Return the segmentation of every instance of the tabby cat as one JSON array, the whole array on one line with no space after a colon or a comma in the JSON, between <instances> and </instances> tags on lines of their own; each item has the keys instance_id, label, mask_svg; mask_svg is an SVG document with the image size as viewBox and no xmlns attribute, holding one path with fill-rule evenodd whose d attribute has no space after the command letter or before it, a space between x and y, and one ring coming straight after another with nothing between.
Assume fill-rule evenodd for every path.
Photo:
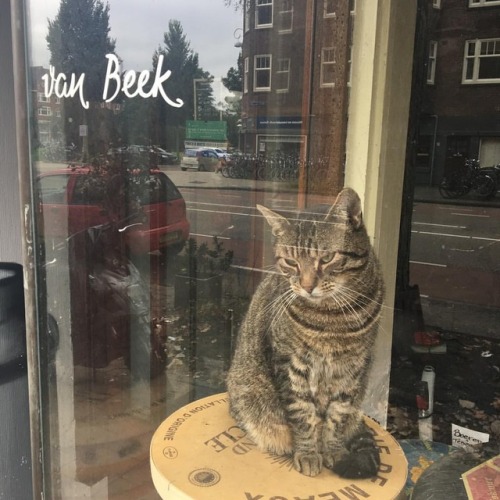
<instances>
[{"instance_id":1,"label":"tabby cat","mask_svg":"<svg viewBox=\"0 0 500 500\"><path fill-rule=\"evenodd\" d=\"M323 466L346 478L364 478L376 475L380 462L378 449L359 409L365 393L372 352L384 294L382 276L362 220L360 199L353 189L345 188L338 196L333 206L318 212L288 219L262 206L256 206L270 224L275 240L275 255L278 272L268 275L257 288L242 325L227 380L231 414L260 449L279 455L292 455L295 469L308 476L319 475Z\"/></svg>"}]
</instances>

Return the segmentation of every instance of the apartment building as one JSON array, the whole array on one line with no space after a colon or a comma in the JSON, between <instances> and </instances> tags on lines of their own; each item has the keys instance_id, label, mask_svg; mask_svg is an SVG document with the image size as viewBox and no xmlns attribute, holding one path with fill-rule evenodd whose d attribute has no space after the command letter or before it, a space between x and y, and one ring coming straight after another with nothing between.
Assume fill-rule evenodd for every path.
<instances>
[{"instance_id":1,"label":"apartment building","mask_svg":"<svg viewBox=\"0 0 500 500\"><path fill-rule=\"evenodd\" d=\"M447 159L455 155L479 159L482 167L500 163L500 0L433 0L429 5L427 21L428 64L420 120L420 134L418 148L417 182L421 184L438 184L444 173Z\"/></svg>"},{"instance_id":2,"label":"apartment building","mask_svg":"<svg viewBox=\"0 0 500 500\"><path fill-rule=\"evenodd\" d=\"M246 0L244 7L244 32L242 50L244 69L242 111L242 149L247 153L277 153L299 156L302 167L299 177L308 191L321 194L337 190L342 184L345 153L345 134L347 118L350 42L355 6L353 1L315 0Z\"/></svg>"}]
</instances>

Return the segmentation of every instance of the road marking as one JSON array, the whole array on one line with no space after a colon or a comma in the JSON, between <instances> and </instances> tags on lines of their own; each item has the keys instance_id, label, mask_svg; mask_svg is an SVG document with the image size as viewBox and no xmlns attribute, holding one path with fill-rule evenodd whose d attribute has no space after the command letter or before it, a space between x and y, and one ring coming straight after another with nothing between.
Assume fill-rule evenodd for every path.
<instances>
[{"instance_id":1,"label":"road marking","mask_svg":"<svg viewBox=\"0 0 500 500\"><path fill-rule=\"evenodd\" d=\"M461 213L451 212L450 215L454 215L470 217L486 218L490 218L490 215L469 214L465 213Z\"/></svg>"},{"instance_id":2,"label":"road marking","mask_svg":"<svg viewBox=\"0 0 500 500\"><path fill-rule=\"evenodd\" d=\"M452 237L465 239L469 239L473 238L471 236L459 235L450 234L424 231L412 231L412 232L420 234L431 235L448 237Z\"/></svg>"},{"instance_id":3,"label":"road marking","mask_svg":"<svg viewBox=\"0 0 500 500\"><path fill-rule=\"evenodd\" d=\"M446 268L448 266L444 264L432 263L419 261L415 261L411 260L409 262L412 264L417 264L429 266Z\"/></svg>"},{"instance_id":4,"label":"road marking","mask_svg":"<svg viewBox=\"0 0 500 500\"><path fill-rule=\"evenodd\" d=\"M485 241L498 242L500 242L500 239L491 238L485 237L472 236L464 235L460 235L441 233L424 231L412 230L411 232L415 234L432 235L438 236L451 237L465 239Z\"/></svg>"},{"instance_id":5,"label":"road marking","mask_svg":"<svg viewBox=\"0 0 500 500\"><path fill-rule=\"evenodd\" d=\"M466 226L450 225L433 223L417 222L413 222L413 224L418 225L426 225L430 226L443 227L461 229L465 229L468 227Z\"/></svg>"}]
</instances>

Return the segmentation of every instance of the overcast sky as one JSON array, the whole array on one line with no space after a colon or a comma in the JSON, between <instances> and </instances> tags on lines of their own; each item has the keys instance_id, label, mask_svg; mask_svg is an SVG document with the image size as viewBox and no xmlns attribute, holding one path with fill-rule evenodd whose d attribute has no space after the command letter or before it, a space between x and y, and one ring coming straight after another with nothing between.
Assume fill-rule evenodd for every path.
<instances>
[{"instance_id":1,"label":"overcast sky","mask_svg":"<svg viewBox=\"0 0 500 500\"><path fill-rule=\"evenodd\" d=\"M123 61L123 70L132 69L137 70L150 69L152 65L152 56L155 49L163 43L163 35L168 29L168 20L173 19L180 21L187 39L194 51L198 53L200 66L216 78L225 77L229 68L236 65L239 50L233 46L236 42L235 31L242 26L242 13L224 5L224 0L108 0L110 7L110 36L116 40L116 52ZM45 37L48 29L48 19L54 19L58 11L60 0L28 0L29 10L29 23L31 34L33 64L48 67L49 59ZM242 33L238 30L236 38Z\"/></svg>"}]
</instances>

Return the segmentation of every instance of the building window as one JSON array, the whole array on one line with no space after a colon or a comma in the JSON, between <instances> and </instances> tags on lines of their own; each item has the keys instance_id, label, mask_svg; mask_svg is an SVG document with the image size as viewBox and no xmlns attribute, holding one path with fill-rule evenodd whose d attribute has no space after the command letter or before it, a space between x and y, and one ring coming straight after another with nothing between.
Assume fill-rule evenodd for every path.
<instances>
[{"instance_id":1,"label":"building window","mask_svg":"<svg viewBox=\"0 0 500 500\"><path fill-rule=\"evenodd\" d=\"M435 78L436 61L437 51L437 41L431 41L429 45L429 52L427 72L427 84L434 84Z\"/></svg>"},{"instance_id":2,"label":"building window","mask_svg":"<svg viewBox=\"0 0 500 500\"><path fill-rule=\"evenodd\" d=\"M43 106L38 109L38 115L43 116L52 116L52 111L50 107L46 106Z\"/></svg>"},{"instance_id":3,"label":"building window","mask_svg":"<svg viewBox=\"0 0 500 500\"><path fill-rule=\"evenodd\" d=\"M263 28L272 27L273 23L273 0L256 0L255 25L256 28Z\"/></svg>"},{"instance_id":4,"label":"building window","mask_svg":"<svg viewBox=\"0 0 500 500\"><path fill-rule=\"evenodd\" d=\"M432 4L434 9L440 9L441 7L441 0L433 0Z\"/></svg>"},{"instance_id":5,"label":"building window","mask_svg":"<svg viewBox=\"0 0 500 500\"><path fill-rule=\"evenodd\" d=\"M335 56L335 52L333 47L326 48L322 48L321 53L321 66L320 87L330 87L334 86L334 74Z\"/></svg>"},{"instance_id":6,"label":"building window","mask_svg":"<svg viewBox=\"0 0 500 500\"><path fill-rule=\"evenodd\" d=\"M249 66L249 59L247 56L244 60L244 74L243 89L244 93L248 93L248 86Z\"/></svg>"},{"instance_id":7,"label":"building window","mask_svg":"<svg viewBox=\"0 0 500 500\"><path fill-rule=\"evenodd\" d=\"M330 17L334 17L336 16L335 7L336 0L324 0L324 16L325 18Z\"/></svg>"},{"instance_id":8,"label":"building window","mask_svg":"<svg viewBox=\"0 0 500 500\"><path fill-rule=\"evenodd\" d=\"M500 5L500 0L469 0L469 7L485 7L489 6Z\"/></svg>"},{"instance_id":9,"label":"building window","mask_svg":"<svg viewBox=\"0 0 500 500\"><path fill-rule=\"evenodd\" d=\"M249 31L250 27L251 9L251 5L250 0L245 0L244 11L244 30L245 32Z\"/></svg>"},{"instance_id":10,"label":"building window","mask_svg":"<svg viewBox=\"0 0 500 500\"><path fill-rule=\"evenodd\" d=\"M280 0L279 7L280 7L279 14L278 28L280 33L287 32L291 32L293 24L293 5L292 0Z\"/></svg>"},{"instance_id":11,"label":"building window","mask_svg":"<svg viewBox=\"0 0 500 500\"><path fill-rule=\"evenodd\" d=\"M470 84L479 83L500 83L500 38L498 39L474 40L466 41L465 48L464 63L462 83Z\"/></svg>"},{"instance_id":12,"label":"building window","mask_svg":"<svg viewBox=\"0 0 500 500\"><path fill-rule=\"evenodd\" d=\"M255 56L254 65L254 91L270 91L271 87L271 55L259 55Z\"/></svg>"},{"instance_id":13,"label":"building window","mask_svg":"<svg viewBox=\"0 0 500 500\"><path fill-rule=\"evenodd\" d=\"M49 103L50 103L50 97L47 97L44 92L39 92L38 95L38 102Z\"/></svg>"},{"instance_id":14,"label":"building window","mask_svg":"<svg viewBox=\"0 0 500 500\"><path fill-rule=\"evenodd\" d=\"M289 88L290 64L290 58L282 58L277 60L276 82L275 86L276 92L281 93L288 92Z\"/></svg>"}]
</instances>

